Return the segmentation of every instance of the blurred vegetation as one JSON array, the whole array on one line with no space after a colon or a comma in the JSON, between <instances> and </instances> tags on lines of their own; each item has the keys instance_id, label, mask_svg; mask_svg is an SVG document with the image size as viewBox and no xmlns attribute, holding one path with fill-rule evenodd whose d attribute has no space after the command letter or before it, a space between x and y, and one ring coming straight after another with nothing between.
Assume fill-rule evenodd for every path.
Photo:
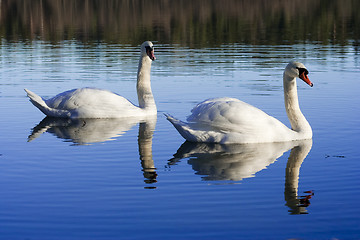
<instances>
[{"instance_id":1,"label":"blurred vegetation","mask_svg":"<svg viewBox=\"0 0 360 240\"><path fill-rule=\"evenodd\" d=\"M322 44L353 44L357 45L360 38L360 1L355 0L208 0L64 0L0 0L0 37L9 41L25 41L39 39L49 41L76 40L87 43L95 41L121 43L137 45L146 39L164 43L179 44L192 47L215 46L224 43L269 44L289 44L306 42L310 41Z\"/></svg>"}]
</instances>

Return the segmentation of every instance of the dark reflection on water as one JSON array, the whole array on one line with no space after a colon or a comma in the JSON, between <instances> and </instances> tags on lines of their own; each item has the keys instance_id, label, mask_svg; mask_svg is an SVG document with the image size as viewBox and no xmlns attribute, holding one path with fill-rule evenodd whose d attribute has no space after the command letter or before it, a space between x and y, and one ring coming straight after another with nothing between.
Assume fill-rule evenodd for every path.
<instances>
[{"instance_id":1,"label":"dark reflection on water","mask_svg":"<svg viewBox=\"0 0 360 240\"><path fill-rule=\"evenodd\" d=\"M210 181L240 181L246 178L254 177L256 173L266 168L273 163L286 152L291 149L286 168L285 183L285 188L284 192L286 204L290 209L290 214L307 214L307 208L310 204L310 200L313 195L313 191L306 191L304 196L298 196L298 187L300 167L302 163L310 151L312 146L312 140L297 141L274 143L248 144L238 144L228 145L184 142L178 150L174 157L168 161L168 167L175 165L180 161L185 158L189 159L187 164L190 164L197 175L201 175L203 180Z\"/></svg>"},{"instance_id":2,"label":"dark reflection on water","mask_svg":"<svg viewBox=\"0 0 360 240\"><path fill-rule=\"evenodd\" d=\"M156 123L156 118L153 119L139 123L139 127L138 142L139 152L141 163L143 174L145 179L144 182L148 184L152 184L157 182L157 175L158 177L154 163L152 151L152 141ZM150 189L152 189L156 188L155 186L151 185L144 188Z\"/></svg>"},{"instance_id":3,"label":"dark reflection on water","mask_svg":"<svg viewBox=\"0 0 360 240\"><path fill-rule=\"evenodd\" d=\"M75 145L86 145L114 140L118 137L121 136L131 129L134 125L139 124L138 141L138 149L140 157L143 174L145 179L144 182L148 184L156 183L157 174L152 155L152 139L156 124L157 116L145 119L132 118L118 119L76 119L56 118L46 117L37 125L33 129L31 134L28 138L29 142L34 140L42 134L46 132L50 133L67 142L71 142ZM152 189L157 187L154 185L150 185L144 188Z\"/></svg>"},{"instance_id":4,"label":"dark reflection on water","mask_svg":"<svg viewBox=\"0 0 360 240\"><path fill-rule=\"evenodd\" d=\"M319 0L270 1L260 0L247 1L229 0L225 1L207 0L186 0L182 1L158 0L141 1L93 0L82 1L70 0L44 0L38 1L2 0L0 7L0 36L8 40L31 40L38 39L56 41L75 39L82 41L99 41L123 43L137 45L145 39L157 40L162 43L176 43L196 47L219 45L223 43L270 44L290 44L308 41L316 41L320 43L335 43L346 44L349 40L360 39L360 17L358 13L360 2L355 0L350 1L336 0L323 1Z\"/></svg>"}]
</instances>

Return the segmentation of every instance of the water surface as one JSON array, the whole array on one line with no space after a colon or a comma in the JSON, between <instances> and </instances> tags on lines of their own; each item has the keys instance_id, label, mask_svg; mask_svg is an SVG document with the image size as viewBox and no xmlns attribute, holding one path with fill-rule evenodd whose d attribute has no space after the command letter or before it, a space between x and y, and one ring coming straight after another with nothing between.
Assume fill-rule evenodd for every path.
<instances>
[{"instance_id":1,"label":"water surface","mask_svg":"<svg viewBox=\"0 0 360 240\"><path fill-rule=\"evenodd\" d=\"M113 90L136 102L135 83L139 47L111 44L101 44L91 47L67 40L56 45L36 40L30 44L6 43L2 45L1 78L1 147L0 188L2 193L0 213L1 236L6 239L32 238L37 239L116 239L121 236L131 239L153 236L159 238L205 238L209 239L268 238L280 239L293 238L327 239L332 238L349 239L359 234L357 199L359 195L359 168L357 143L359 139L359 95L359 56L352 46L318 46L314 44L283 46L224 45L220 48L190 49L175 45L155 44L157 60L152 65L152 85L159 111L158 118L145 122L113 120L74 121L45 118L26 98L23 88L28 88L47 98L70 88L90 86ZM314 137L311 142L274 145L243 146L199 145L186 143L162 114L168 112L182 119L186 117L195 103L210 97L227 96L236 97L259 107L287 124L287 117L283 108L282 71L289 59L299 59L308 67L314 88L298 82L301 108L313 127Z\"/></svg>"},{"instance_id":2,"label":"water surface","mask_svg":"<svg viewBox=\"0 0 360 240\"><path fill-rule=\"evenodd\" d=\"M152 21L146 21L146 12L134 11L140 22L122 22L121 28L114 24L120 21L115 13L125 5L99 5L89 0L85 13L80 15L73 1L70 5L61 9L61 1L43 1L24 8L11 1L2 1L0 21L8 23L0 28L0 111L0 239L142 239L146 238L167 239L357 239L360 235L358 199L360 195L358 174L360 170L358 141L360 134L359 106L360 64L356 7L331 0L326 6L319 1L296 1L292 4L261 5L261 1L249 6L239 4L219 7L214 1L207 8L201 0L188 9L185 3L176 11L165 1L151 5L151 12L170 13ZM292 58L303 62L310 72L309 77L314 84L313 89L298 80L298 87L301 109L313 128L313 140L299 142L239 145L193 144L186 142L165 118L163 113L169 113L184 120L196 103L211 97L235 97L254 105L289 125L283 103L282 76L284 67ZM154 41L157 60L152 63L152 88L159 112L157 117L141 121L136 119L100 120L75 120L47 118L29 102L23 89L28 88L46 99L66 90L81 87L97 87L111 90L137 103L135 88L140 43L148 39ZM91 15L97 13L101 16L109 9L115 9L107 18ZM198 20L192 25L192 16L200 9ZM295 35L290 28L303 22ZM70 21L78 13L83 21ZM305 10L296 11L298 4L303 4ZM62 16L63 21L56 22L53 16ZM174 25L165 25L169 17ZM52 10L53 15L39 14ZM252 18L261 12L262 19ZM13 9L22 9L20 15ZM33 25L28 23L32 15ZM270 19L269 25L262 25Z\"/></svg>"}]
</instances>

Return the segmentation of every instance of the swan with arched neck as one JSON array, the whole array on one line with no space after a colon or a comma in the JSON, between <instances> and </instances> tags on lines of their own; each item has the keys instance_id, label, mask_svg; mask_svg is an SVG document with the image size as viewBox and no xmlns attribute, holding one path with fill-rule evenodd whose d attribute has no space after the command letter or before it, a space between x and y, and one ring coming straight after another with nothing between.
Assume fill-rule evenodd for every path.
<instances>
[{"instance_id":1,"label":"swan with arched neck","mask_svg":"<svg viewBox=\"0 0 360 240\"><path fill-rule=\"evenodd\" d=\"M137 106L125 98L115 93L105 90L94 88L82 88L66 91L46 100L29 90L25 89L27 94L34 106L35 106L46 115L50 117L73 118L112 118L135 117L140 117L154 115L158 114L151 88L150 79L150 73L152 61L155 60L153 43L149 41L145 41L141 46L141 53L138 66L137 83L137 92L139 105Z\"/></svg>"},{"instance_id":2,"label":"swan with arched neck","mask_svg":"<svg viewBox=\"0 0 360 240\"><path fill-rule=\"evenodd\" d=\"M291 129L278 120L259 109L238 99L225 97L205 100L197 105L191 110L192 114L187 118L187 122L181 121L165 113L168 119L185 139L192 142L199 142L220 143L224 144L233 143L255 143L278 142L308 139L312 139L312 130L310 125L302 113L299 106L297 91L296 78L300 78L311 87L314 86L308 77L308 70L301 62L292 61L286 67L284 71L283 78L285 108L291 125Z\"/></svg>"}]
</instances>

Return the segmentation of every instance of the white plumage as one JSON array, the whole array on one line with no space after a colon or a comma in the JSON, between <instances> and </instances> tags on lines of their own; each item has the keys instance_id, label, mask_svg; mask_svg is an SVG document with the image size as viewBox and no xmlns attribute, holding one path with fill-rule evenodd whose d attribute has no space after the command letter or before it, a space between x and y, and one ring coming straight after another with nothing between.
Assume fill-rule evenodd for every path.
<instances>
[{"instance_id":1,"label":"white plumage","mask_svg":"<svg viewBox=\"0 0 360 240\"><path fill-rule=\"evenodd\" d=\"M150 84L150 73L152 60L155 60L153 45L150 41L146 41L141 46L141 56L139 62L137 81L137 90L139 102L139 106L135 105L123 97L110 91L94 88L83 88L70 90L59 94L52 98L45 100L36 94L26 89L25 90L32 103L46 115L51 117L74 118L112 118L135 117L139 117L151 115L156 115L157 111Z\"/></svg>"},{"instance_id":2,"label":"white plumage","mask_svg":"<svg viewBox=\"0 0 360 240\"><path fill-rule=\"evenodd\" d=\"M298 103L296 83L296 77L299 77L311 86L313 86L307 76L308 72L303 64L298 62L290 62L287 66L284 72L284 86L285 106L292 128L291 130L278 120L259 109L235 98L217 98L205 100L197 105L191 110L192 114L187 118L187 122L180 121L170 115L166 114L167 118L185 139L192 142L233 143L249 143L272 142L279 142L312 138L312 131L310 126L301 112Z\"/></svg>"}]
</instances>

